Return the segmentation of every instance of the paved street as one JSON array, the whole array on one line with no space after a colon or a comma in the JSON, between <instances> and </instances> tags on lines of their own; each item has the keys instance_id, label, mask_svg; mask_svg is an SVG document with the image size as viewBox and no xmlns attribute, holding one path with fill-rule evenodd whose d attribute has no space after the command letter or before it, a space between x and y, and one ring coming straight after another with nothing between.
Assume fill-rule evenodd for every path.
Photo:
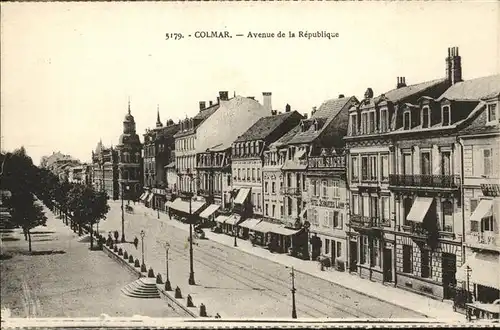
<instances>
[{"instance_id":1,"label":"paved street","mask_svg":"<svg viewBox=\"0 0 500 330\"><path fill-rule=\"evenodd\" d=\"M171 246L169 256L170 277L173 287L179 286L185 296L190 292L196 305L202 302L206 305L209 314L219 313L223 317L291 317L291 284L290 269L266 259L254 256L210 240L197 240L194 249L194 266L196 286L188 286L189 264L189 250L187 242L188 233L171 224L176 220L171 220L164 214L160 214L160 221L141 205L135 205L133 214L125 213L125 232L127 241L131 242L136 235L140 240L140 231L145 230L145 263L165 275L165 251L162 244L167 239ZM367 318L422 318L421 314L375 299L307 274L296 272L295 277L297 308L298 317ZM121 230L121 211L119 202L110 202L111 208L106 220L100 224L100 231ZM141 259L141 242L136 250L132 244L126 243L126 250Z\"/></svg>"},{"instance_id":2,"label":"paved street","mask_svg":"<svg viewBox=\"0 0 500 330\"><path fill-rule=\"evenodd\" d=\"M120 288L137 279L101 251L89 251L87 242L79 242L77 236L46 208L47 227L38 227L32 230L32 244L34 255L28 255L28 245L19 229L2 233L2 252L13 257L0 261L1 281L1 307L10 309L13 317L85 317L98 316L103 313L113 316L131 316L139 314L155 317L176 317L176 313L170 309L166 303L158 299L153 304L150 300L130 298L120 292Z\"/></svg>"}]
</instances>

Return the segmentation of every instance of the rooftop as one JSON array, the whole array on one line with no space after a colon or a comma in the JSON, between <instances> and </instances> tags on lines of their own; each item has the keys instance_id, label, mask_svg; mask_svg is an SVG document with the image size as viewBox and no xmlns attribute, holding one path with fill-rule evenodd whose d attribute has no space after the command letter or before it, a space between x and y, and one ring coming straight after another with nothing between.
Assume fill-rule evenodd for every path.
<instances>
[{"instance_id":1,"label":"rooftop","mask_svg":"<svg viewBox=\"0 0 500 330\"><path fill-rule=\"evenodd\" d=\"M447 81L444 77L443 79L438 79L407 86L394 89L387 92L379 96L375 100L375 102L381 101L384 97L388 100L392 102L397 102L415 94L422 92L428 89L436 86Z\"/></svg>"},{"instance_id":2,"label":"rooftop","mask_svg":"<svg viewBox=\"0 0 500 330\"><path fill-rule=\"evenodd\" d=\"M261 118L242 135L233 142L241 142L253 140L259 140L264 139L275 130L288 118L293 114L299 114L295 111L291 112L287 112L280 114L265 117Z\"/></svg>"},{"instance_id":3,"label":"rooftop","mask_svg":"<svg viewBox=\"0 0 500 330\"><path fill-rule=\"evenodd\" d=\"M284 135L279 139L270 145L270 147L279 147L283 145L285 145L299 132L301 128L300 125L298 125L296 126Z\"/></svg>"},{"instance_id":4,"label":"rooftop","mask_svg":"<svg viewBox=\"0 0 500 330\"><path fill-rule=\"evenodd\" d=\"M460 82L453 85L449 88L440 96L438 100L444 99L460 101L474 101L500 96L500 75L493 75Z\"/></svg>"}]
</instances>

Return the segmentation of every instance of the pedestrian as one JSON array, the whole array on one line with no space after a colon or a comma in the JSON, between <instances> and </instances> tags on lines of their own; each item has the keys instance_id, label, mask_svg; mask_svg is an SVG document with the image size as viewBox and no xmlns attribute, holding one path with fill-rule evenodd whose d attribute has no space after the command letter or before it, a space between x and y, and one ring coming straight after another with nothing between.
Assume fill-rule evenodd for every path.
<instances>
[{"instance_id":1,"label":"pedestrian","mask_svg":"<svg viewBox=\"0 0 500 330\"><path fill-rule=\"evenodd\" d=\"M136 249L137 249L138 245L138 241L139 242L137 237L135 237L133 243Z\"/></svg>"},{"instance_id":2,"label":"pedestrian","mask_svg":"<svg viewBox=\"0 0 500 330\"><path fill-rule=\"evenodd\" d=\"M216 313L215 318L220 319L221 317L219 313Z\"/></svg>"}]
</instances>

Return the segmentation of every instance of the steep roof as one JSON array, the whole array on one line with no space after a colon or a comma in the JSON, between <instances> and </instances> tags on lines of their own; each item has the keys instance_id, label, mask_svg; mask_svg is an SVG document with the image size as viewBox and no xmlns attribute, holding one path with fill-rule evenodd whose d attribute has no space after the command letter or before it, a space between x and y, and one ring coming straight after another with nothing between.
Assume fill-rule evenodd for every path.
<instances>
[{"instance_id":1,"label":"steep roof","mask_svg":"<svg viewBox=\"0 0 500 330\"><path fill-rule=\"evenodd\" d=\"M279 139L270 145L271 148L275 147L279 147L283 145L285 145L299 132L301 128L300 125L298 125L296 126L284 135Z\"/></svg>"},{"instance_id":2,"label":"steep roof","mask_svg":"<svg viewBox=\"0 0 500 330\"><path fill-rule=\"evenodd\" d=\"M406 98L410 96L424 91L428 89L436 86L447 81L444 78L442 79L438 79L417 84L407 86L394 89L387 92L379 96L375 99L375 103L381 100L385 97L387 99L392 102L397 102Z\"/></svg>"},{"instance_id":3,"label":"steep roof","mask_svg":"<svg viewBox=\"0 0 500 330\"><path fill-rule=\"evenodd\" d=\"M307 130L303 132L300 130L286 143L292 144L305 143L309 143L313 141L327 128L329 124L338 114L354 97L342 97L344 98L333 99L325 101L311 117L308 121L317 120L320 125L320 129L316 130L312 124Z\"/></svg>"},{"instance_id":4,"label":"steep roof","mask_svg":"<svg viewBox=\"0 0 500 330\"><path fill-rule=\"evenodd\" d=\"M293 114L298 112L294 111L295 112L287 112L280 114L265 117L261 118L244 133L233 142L239 142L264 139L276 129L288 118Z\"/></svg>"},{"instance_id":5,"label":"steep roof","mask_svg":"<svg viewBox=\"0 0 500 330\"><path fill-rule=\"evenodd\" d=\"M440 96L438 100L446 99L460 101L468 101L485 99L498 96L500 95L500 75L493 75L460 82L456 83L449 88Z\"/></svg>"},{"instance_id":6,"label":"steep roof","mask_svg":"<svg viewBox=\"0 0 500 330\"><path fill-rule=\"evenodd\" d=\"M205 109L201 111L200 111L192 118L194 121L195 127L192 129L182 131L178 130L178 132L176 132L174 136L175 138L184 136L192 134L196 131L196 129L220 108L220 105L221 104L217 103Z\"/></svg>"}]
</instances>

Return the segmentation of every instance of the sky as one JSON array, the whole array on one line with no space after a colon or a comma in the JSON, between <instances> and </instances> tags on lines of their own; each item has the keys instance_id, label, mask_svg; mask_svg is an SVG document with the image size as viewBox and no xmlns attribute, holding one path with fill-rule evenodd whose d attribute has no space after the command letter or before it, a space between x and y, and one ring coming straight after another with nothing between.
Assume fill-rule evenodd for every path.
<instances>
[{"instance_id":1,"label":"sky","mask_svg":"<svg viewBox=\"0 0 500 330\"><path fill-rule=\"evenodd\" d=\"M215 101L219 91L229 91L229 95L255 96L262 103L262 92L272 92L272 108L282 111L287 103L300 113L310 113L312 108L340 94L361 98L369 86L376 96L394 88L398 76L405 76L407 85L445 77L446 48L457 46L462 57L463 78L468 79L500 73L500 3L495 1L457 2L292 2L249 2L97 3L1 3L1 150L10 151L23 145L36 164L42 156L59 151L85 161L90 161L92 152L101 138L105 145L117 145L129 98L141 140L145 129L155 125L157 106L163 122L195 115L199 110L199 101ZM256 39L234 36L240 34L294 31L326 31L340 34L337 39L278 38ZM230 39L198 39L191 36L197 31L227 31L234 37ZM181 40L165 40L165 33L181 33L187 37Z\"/></svg>"}]
</instances>

